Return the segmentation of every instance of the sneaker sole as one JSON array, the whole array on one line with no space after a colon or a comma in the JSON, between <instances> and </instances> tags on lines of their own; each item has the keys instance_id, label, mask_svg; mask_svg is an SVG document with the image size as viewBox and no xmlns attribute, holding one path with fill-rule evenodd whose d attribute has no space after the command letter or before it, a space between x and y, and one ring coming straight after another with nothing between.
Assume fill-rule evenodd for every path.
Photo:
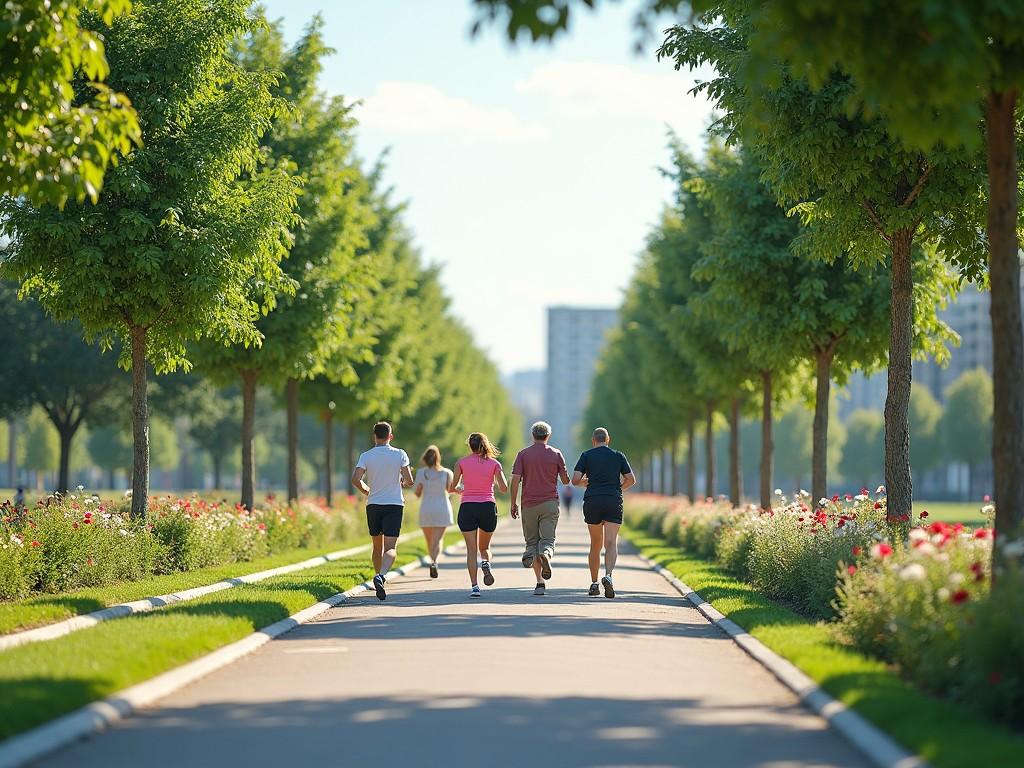
<instances>
[{"instance_id":1,"label":"sneaker sole","mask_svg":"<svg viewBox=\"0 0 1024 768\"><path fill-rule=\"evenodd\" d=\"M491 586L496 582L489 568L483 572L484 574L483 581L486 586Z\"/></svg>"},{"instance_id":2,"label":"sneaker sole","mask_svg":"<svg viewBox=\"0 0 1024 768\"><path fill-rule=\"evenodd\" d=\"M383 586L375 583L374 585L375 589L376 597L382 601L386 600L387 595L385 590Z\"/></svg>"},{"instance_id":3,"label":"sneaker sole","mask_svg":"<svg viewBox=\"0 0 1024 768\"><path fill-rule=\"evenodd\" d=\"M482 597L482 593L469 593L469 598L477 599Z\"/></svg>"},{"instance_id":4,"label":"sneaker sole","mask_svg":"<svg viewBox=\"0 0 1024 768\"><path fill-rule=\"evenodd\" d=\"M614 587L611 581L607 580L602 580L602 585L604 589L604 596L609 599L613 599L615 596L615 592Z\"/></svg>"},{"instance_id":5,"label":"sneaker sole","mask_svg":"<svg viewBox=\"0 0 1024 768\"><path fill-rule=\"evenodd\" d=\"M430 578L435 579L439 577L437 566L432 564L430 567Z\"/></svg>"},{"instance_id":6,"label":"sneaker sole","mask_svg":"<svg viewBox=\"0 0 1024 768\"><path fill-rule=\"evenodd\" d=\"M545 555L542 554L537 556L537 560L541 563L541 575L543 579L550 580L552 576L552 572L549 558Z\"/></svg>"}]
</instances>

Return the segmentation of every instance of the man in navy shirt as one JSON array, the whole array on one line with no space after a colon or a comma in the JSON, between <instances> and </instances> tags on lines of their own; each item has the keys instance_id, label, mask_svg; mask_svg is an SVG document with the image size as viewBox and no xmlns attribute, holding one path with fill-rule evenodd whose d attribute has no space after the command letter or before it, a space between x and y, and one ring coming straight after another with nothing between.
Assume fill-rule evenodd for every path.
<instances>
[{"instance_id":1,"label":"man in navy shirt","mask_svg":"<svg viewBox=\"0 0 1024 768\"><path fill-rule=\"evenodd\" d=\"M592 437L592 448L582 453L574 469L572 484L586 488L583 504L584 519L588 526L590 535L589 565L592 581L588 594L597 597L602 586L606 598L615 598L612 574L617 558L617 538L623 519L623 506L622 493L637 482L624 453L610 448L610 436L607 429L599 427L594 430ZM605 575L598 585L598 575L602 546L605 553Z\"/></svg>"}]
</instances>

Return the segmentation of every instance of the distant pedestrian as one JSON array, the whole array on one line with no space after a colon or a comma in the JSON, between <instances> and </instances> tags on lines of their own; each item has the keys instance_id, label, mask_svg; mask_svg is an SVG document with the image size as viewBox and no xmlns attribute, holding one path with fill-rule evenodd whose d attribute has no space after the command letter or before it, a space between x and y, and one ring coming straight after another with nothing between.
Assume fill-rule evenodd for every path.
<instances>
[{"instance_id":1,"label":"distant pedestrian","mask_svg":"<svg viewBox=\"0 0 1024 768\"><path fill-rule=\"evenodd\" d=\"M574 469L572 484L586 488L583 504L583 513L590 535L589 567L592 580L588 595L599 596L602 586L606 598L615 598L613 572L617 559L617 543L619 530L623 521L623 491L635 485L636 479L624 454L609 447L611 439L607 429L599 427L594 430L592 437L592 448L581 455ZM605 565L605 575L598 584L602 545L604 549Z\"/></svg>"},{"instance_id":2,"label":"distant pedestrian","mask_svg":"<svg viewBox=\"0 0 1024 768\"><path fill-rule=\"evenodd\" d=\"M564 507L567 514L571 514L574 496L573 486L569 483L563 483L561 487L561 496L562 506Z\"/></svg>"},{"instance_id":3,"label":"distant pedestrian","mask_svg":"<svg viewBox=\"0 0 1024 768\"><path fill-rule=\"evenodd\" d=\"M421 500L419 512L419 523L425 539L430 559L430 578L438 578L437 562L446 527L453 523L453 511L448 492L454 476L453 472L442 465L440 452L436 445L429 445L421 459L423 465L417 472L415 479L414 492Z\"/></svg>"},{"instance_id":4,"label":"distant pedestrian","mask_svg":"<svg viewBox=\"0 0 1024 768\"><path fill-rule=\"evenodd\" d=\"M561 451L547 444L551 435L551 426L539 420L531 427L534 444L518 452L513 467L511 481L511 515L513 519L519 517L518 503L520 487L522 483L522 525L525 542L525 548L522 560L524 567L533 567L536 577L534 595L543 596L546 590L546 581L552 577L551 562L554 555L557 524L559 519L558 480L568 485L569 478Z\"/></svg>"},{"instance_id":5,"label":"distant pedestrian","mask_svg":"<svg viewBox=\"0 0 1024 768\"><path fill-rule=\"evenodd\" d=\"M366 514L369 534L372 539L372 558L375 571L373 582L377 598L382 601L386 599L386 574L397 559L397 542L401 532L405 502L403 489L414 485L409 460L405 451L392 447L393 430L390 424L382 421L374 425L373 431L375 447L360 454L352 478L352 484L367 497Z\"/></svg>"},{"instance_id":6,"label":"distant pedestrian","mask_svg":"<svg viewBox=\"0 0 1024 768\"><path fill-rule=\"evenodd\" d=\"M497 525L497 510L494 490L496 485L502 493L509 489L501 464L496 460L500 452L489 441L486 434L475 432L467 438L471 454L459 460L456 464L450 490L462 493L462 501L459 508L457 522L467 544L467 563L471 584L470 598L482 597L478 581L478 552L480 557L479 570L483 571L484 584L491 587L495 580L492 572L490 542Z\"/></svg>"}]
</instances>

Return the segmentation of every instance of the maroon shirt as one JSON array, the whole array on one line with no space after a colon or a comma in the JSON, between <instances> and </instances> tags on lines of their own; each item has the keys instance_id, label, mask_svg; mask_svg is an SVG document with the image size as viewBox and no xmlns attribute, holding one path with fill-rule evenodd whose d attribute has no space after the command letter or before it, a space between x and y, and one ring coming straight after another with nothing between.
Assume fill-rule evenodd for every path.
<instances>
[{"instance_id":1,"label":"maroon shirt","mask_svg":"<svg viewBox=\"0 0 1024 768\"><path fill-rule=\"evenodd\" d=\"M565 461L560 451L544 443L535 443L517 453L512 472L523 479L522 502L523 507L531 506L558 499L557 482L560 472L565 472Z\"/></svg>"}]
</instances>

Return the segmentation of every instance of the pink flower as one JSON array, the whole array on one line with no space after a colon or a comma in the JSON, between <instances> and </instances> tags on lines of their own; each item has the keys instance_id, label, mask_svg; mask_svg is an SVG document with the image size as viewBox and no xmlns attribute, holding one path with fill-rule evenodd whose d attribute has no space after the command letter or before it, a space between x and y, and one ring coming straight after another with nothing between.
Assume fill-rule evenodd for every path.
<instances>
[{"instance_id":1,"label":"pink flower","mask_svg":"<svg viewBox=\"0 0 1024 768\"><path fill-rule=\"evenodd\" d=\"M851 551L854 557L859 557L862 553L862 548L859 546L854 546Z\"/></svg>"},{"instance_id":2,"label":"pink flower","mask_svg":"<svg viewBox=\"0 0 1024 768\"><path fill-rule=\"evenodd\" d=\"M991 501L991 496L987 494L983 496L983 501L987 503Z\"/></svg>"},{"instance_id":3,"label":"pink flower","mask_svg":"<svg viewBox=\"0 0 1024 768\"><path fill-rule=\"evenodd\" d=\"M879 542L873 546L871 551L873 556L879 559L883 559L889 556L893 553L893 548L888 542Z\"/></svg>"},{"instance_id":4,"label":"pink flower","mask_svg":"<svg viewBox=\"0 0 1024 768\"><path fill-rule=\"evenodd\" d=\"M852 565L847 566L847 571L849 575L853 575L855 574L857 570L856 566Z\"/></svg>"}]
</instances>

